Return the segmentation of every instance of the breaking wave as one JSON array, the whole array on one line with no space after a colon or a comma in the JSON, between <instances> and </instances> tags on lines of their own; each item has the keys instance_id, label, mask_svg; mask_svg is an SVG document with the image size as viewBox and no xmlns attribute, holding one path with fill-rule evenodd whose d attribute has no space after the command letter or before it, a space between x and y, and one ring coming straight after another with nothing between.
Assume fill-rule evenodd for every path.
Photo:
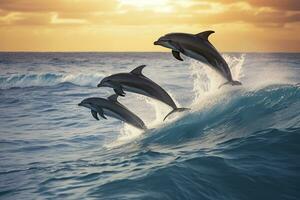
<instances>
[{"instance_id":1,"label":"breaking wave","mask_svg":"<svg viewBox=\"0 0 300 200\"><path fill-rule=\"evenodd\" d=\"M199 67L199 63L191 62L191 69L195 84L194 85L195 98L192 104L192 111L164 124L154 123L154 129L141 133L129 126L124 126L118 139L111 145L119 155L120 151L124 153L131 167L123 177L102 185L86 194L95 197L100 197L104 195L110 199L212 199L297 199L299 192L296 186L300 184L300 178L296 171L298 160L297 156L300 152L299 144L300 140L300 112L299 108L300 90L299 86L295 84L263 84L259 87L252 88L247 86L237 87L231 87L221 90L216 89L222 80L203 66ZM245 57L239 58L228 58L234 77L238 80L243 77L242 67ZM157 118L161 121L163 114L159 105L147 100L146 101L155 108Z\"/></svg>"},{"instance_id":2,"label":"breaking wave","mask_svg":"<svg viewBox=\"0 0 300 200\"><path fill-rule=\"evenodd\" d=\"M51 73L44 73L40 74L24 74L4 75L0 76L0 88L2 89L6 89L18 87L23 88L27 87L40 86L52 86L63 83L71 83L75 85L82 86L86 86L95 87L101 78L103 78L103 74L99 73L87 74L70 74L70 75Z\"/></svg>"}]
</instances>

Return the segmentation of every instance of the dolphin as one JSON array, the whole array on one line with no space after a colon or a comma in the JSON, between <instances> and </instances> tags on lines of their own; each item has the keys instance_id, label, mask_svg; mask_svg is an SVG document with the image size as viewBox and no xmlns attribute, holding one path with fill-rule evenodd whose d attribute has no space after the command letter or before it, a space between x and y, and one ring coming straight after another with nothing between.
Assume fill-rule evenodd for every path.
<instances>
[{"instance_id":1,"label":"dolphin","mask_svg":"<svg viewBox=\"0 0 300 200\"><path fill-rule=\"evenodd\" d=\"M82 106L91 109L91 113L93 117L97 120L99 120L98 115L105 119L107 119L105 115L118 119L134 126L140 129L147 130L147 128L143 121L136 115L129 110L123 105L117 101L118 96L119 95L115 94L110 96L106 99L102 98L98 98L94 97L85 99L80 103L79 102L78 106Z\"/></svg>"},{"instance_id":2,"label":"dolphin","mask_svg":"<svg viewBox=\"0 0 300 200\"><path fill-rule=\"evenodd\" d=\"M125 96L125 91L136 93L150 97L162 102L168 105L174 109L171 112L167 114L164 120L170 115L175 112L181 112L190 109L186 108L178 108L173 100L170 96L164 89L154 82L142 74L143 69L147 65L141 65L136 68L129 73L120 73L109 76L102 79L98 86L99 87L110 87L114 89L115 93L121 96Z\"/></svg>"},{"instance_id":3,"label":"dolphin","mask_svg":"<svg viewBox=\"0 0 300 200\"><path fill-rule=\"evenodd\" d=\"M230 69L228 65L224 59L214 46L209 42L208 37L215 31L205 31L197 34L179 33L170 33L165 35L161 37L156 41L155 40L154 45L159 45L167 48L172 49L172 53L174 57L178 60L183 61L180 55L180 53L209 65L211 67L228 81L220 86L220 87L227 84L236 85L241 85L241 82L233 80L232 75Z\"/></svg>"}]
</instances>

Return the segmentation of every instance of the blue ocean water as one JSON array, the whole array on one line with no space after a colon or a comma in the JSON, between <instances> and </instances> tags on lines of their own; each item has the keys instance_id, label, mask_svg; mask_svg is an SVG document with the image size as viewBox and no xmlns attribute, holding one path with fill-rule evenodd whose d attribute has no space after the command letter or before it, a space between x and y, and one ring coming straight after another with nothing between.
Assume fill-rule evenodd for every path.
<instances>
[{"instance_id":1,"label":"blue ocean water","mask_svg":"<svg viewBox=\"0 0 300 200\"><path fill-rule=\"evenodd\" d=\"M237 199L300 199L300 87L300 54L232 53L224 55L231 68L234 78L243 82L243 86L217 88L224 81L216 73L197 61L184 57L184 62L177 61L168 53L0 53L0 199L186 199ZM163 117L170 111L169 107L145 97L128 93L126 97L118 100L143 119L151 129L143 132L112 118L98 121L94 120L88 110L76 105L86 97L106 97L114 92L108 88L95 87L103 77L117 72L127 72L142 64L147 64L144 74L165 88L180 106L192 108L190 112L178 113L166 122L162 122Z\"/></svg>"}]
</instances>

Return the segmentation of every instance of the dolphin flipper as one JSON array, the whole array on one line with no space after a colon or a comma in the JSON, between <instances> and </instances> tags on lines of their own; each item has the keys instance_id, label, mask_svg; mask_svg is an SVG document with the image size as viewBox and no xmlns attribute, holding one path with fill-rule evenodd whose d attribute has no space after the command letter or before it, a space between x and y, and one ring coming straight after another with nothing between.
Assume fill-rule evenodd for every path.
<instances>
[{"instance_id":1,"label":"dolphin flipper","mask_svg":"<svg viewBox=\"0 0 300 200\"><path fill-rule=\"evenodd\" d=\"M107 119L104 115L103 111L102 113L99 113L99 114L102 118Z\"/></svg>"},{"instance_id":2,"label":"dolphin flipper","mask_svg":"<svg viewBox=\"0 0 300 200\"><path fill-rule=\"evenodd\" d=\"M125 93L121 85L117 83L113 83L113 87L116 94L120 96L123 96L124 98L125 94Z\"/></svg>"},{"instance_id":3,"label":"dolphin flipper","mask_svg":"<svg viewBox=\"0 0 300 200\"><path fill-rule=\"evenodd\" d=\"M118 94L114 94L110 96L107 98L107 99L113 102L117 102L117 99L119 95Z\"/></svg>"},{"instance_id":4,"label":"dolphin flipper","mask_svg":"<svg viewBox=\"0 0 300 200\"><path fill-rule=\"evenodd\" d=\"M121 89L114 89L115 93L120 96L124 96L123 97L125 96L125 92Z\"/></svg>"},{"instance_id":5,"label":"dolphin flipper","mask_svg":"<svg viewBox=\"0 0 300 200\"><path fill-rule=\"evenodd\" d=\"M93 110L91 110L91 113L93 117L97 120L99 120L98 115L97 117L97 112Z\"/></svg>"},{"instance_id":6,"label":"dolphin flipper","mask_svg":"<svg viewBox=\"0 0 300 200\"><path fill-rule=\"evenodd\" d=\"M96 110L97 108L97 112L99 115L100 116L105 119L107 119L104 114L103 109L97 106Z\"/></svg>"},{"instance_id":7,"label":"dolphin flipper","mask_svg":"<svg viewBox=\"0 0 300 200\"><path fill-rule=\"evenodd\" d=\"M178 60L183 61L183 60L180 55L180 52L172 50L172 55Z\"/></svg>"}]
</instances>

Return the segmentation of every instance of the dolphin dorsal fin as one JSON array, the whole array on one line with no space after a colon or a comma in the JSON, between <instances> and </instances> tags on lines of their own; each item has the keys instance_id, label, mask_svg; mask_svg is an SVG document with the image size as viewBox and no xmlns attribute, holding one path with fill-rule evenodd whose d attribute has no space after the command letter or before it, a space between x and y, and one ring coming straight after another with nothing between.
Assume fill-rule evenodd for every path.
<instances>
[{"instance_id":1,"label":"dolphin dorsal fin","mask_svg":"<svg viewBox=\"0 0 300 200\"><path fill-rule=\"evenodd\" d=\"M107 99L114 102L118 102L117 99L119 95L118 94L114 94L110 96L107 98Z\"/></svg>"},{"instance_id":2,"label":"dolphin dorsal fin","mask_svg":"<svg viewBox=\"0 0 300 200\"><path fill-rule=\"evenodd\" d=\"M208 30L210 31L205 31L194 35L208 41L208 37L213 33L216 33L214 31Z\"/></svg>"},{"instance_id":3,"label":"dolphin dorsal fin","mask_svg":"<svg viewBox=\"0 0 300 200\"><path fill-rule=\"evenodd\" d=\"M130 73L137 75L142 75L142 71L145 66L146 68L146 65L143 65L139 66L132 70Z\"/></svg>"}]
</instances>

